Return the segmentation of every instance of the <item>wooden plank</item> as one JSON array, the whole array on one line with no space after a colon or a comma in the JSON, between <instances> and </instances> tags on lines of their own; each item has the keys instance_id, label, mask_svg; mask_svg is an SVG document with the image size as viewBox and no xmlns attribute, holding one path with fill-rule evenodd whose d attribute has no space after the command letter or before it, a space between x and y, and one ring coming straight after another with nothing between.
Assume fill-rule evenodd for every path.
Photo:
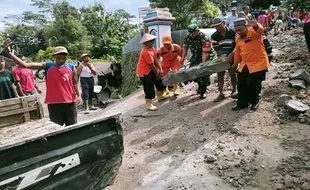
<instances>
[{"instance_id":1,"label":"wooden plank","mask_svg":"<svg viewBox=\"0 0 310 190\"><path fill-rule=\"evenodd\" d=\"M24 120L25 122L30 121L30 115L29 111L25 112L24 112L23 116L24 114ZM23 109L28 108L28 104L26 100L22 98L21 97L21 102Z\"/></svg>"},{"instance_id":2,"label":"wooden plank","mask_svg":"<svg viewBox=\"0 0 310 190\"><path fill-rule=\"evenodd\" d=\"M0 107L10 106L11 105L20 104L20 100L21 98L26 100L27 101L33 101L37 100L37 96L39 95L30 95L32 96L27 96L15 98L10 99L6 100L0 100Z\"/></svg>"},{"instance_id":3,"label":"wooden plank","mask_svg":"<svg viewBox=\"0 0 310 190\"><path fill-rule=\"evenodd\" d=\"M24 115L22 114L16 114L18 115L13 115L3 118L1 118L0 125L0 130L3 127L11 126L19 124L24 122Z\"/></svg>"},{"instance_id":4,"label":"wooden plank","mask_svg":"<svg viewBox=\"0 0 310 190\"><path fill-rule=\"evenodd\" d=\"M24 108L16 110L12 110L7 112L0 113L0 118L3 117L4 117L8 116L22 113L36 110L39 108L33 106L33 107Z\"/></svg>"},{"instance_id":5,"label":"wooden plank","mask_svg":"<svg viewBox=\"0 0 310 190\"><path fill-rule=\"evenodd\" d=\"M0 114L1 112L5 112L7 111L19 109L23 108L21 103L19 102L20 103L8 106L0 107ZM33 100L29 101L28 102L28 107L36 106L36 104L39 104L42 108L42 105L39 100L31 101Z\"/></svg>"},{"instance_id":6,"label":"wooden plank","mask_svg":"<svg viewBox=\"0 0 310 190\"><path fill-rule=\"evenodd\" d=\"M19 102L19 104L12 105L3 107L0 107L0 113L3 112L9 111L12 110L21 109L22 107L22 106Z\"/></svg>"},{"instance_id":7,"label":"wooden plank","mask_svg":"<svg viewBox=\"0 0 310 190\"><path fill-rule=\"evenodd\" d=\"M37 96L37 99L38 109L39 107L38 111L39 119L42 119L44 117L44 113L42 104L41 104L39 96Z\"/></svg>"}]
</instances>

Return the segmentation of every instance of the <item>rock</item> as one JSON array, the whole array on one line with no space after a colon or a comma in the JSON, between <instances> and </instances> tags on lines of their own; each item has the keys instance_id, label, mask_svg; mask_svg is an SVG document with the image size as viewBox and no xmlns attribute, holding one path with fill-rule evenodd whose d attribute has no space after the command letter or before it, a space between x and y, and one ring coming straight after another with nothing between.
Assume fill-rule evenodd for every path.
<instances>
[{"instance_id":1,"label":"rock","mask_svg":"<svg viewBox=\"0 0 310 190\"><path fill-rule=\"evenodd\" d=\"M221 144L218 144L217 147L222 150L225 149L225 145Z\"/></svg>"},{"instance_id":2,"label":"rock","mask_svg":"<svg viewBox=\"0 0 310 190\"><path fill-rule=\"evenodd\" d=\"M217 157L213 155L210 155L206 157L205 162L208 163L215 163L213 162L217 161Z\"/></svg>"},{"instance_id":3,"label":"rock","mask_svg":"<svg viewBox=\"0 0 310 190\"><path fill-rule=\"evenodd\" d=\"M308 72L304 69L300 69L296 71L292 74L290 76L291 79L299 79L305 81L308 85L310 82L310 76Z\"/></svg>"},{"instance_id":4,"label":"rock","mask_svg":"<svg viewBox=\"0 0 310 190\"><path fill-rule=\"evenodd\" d=\"M288 102L288 101L293 99L291 96L284 94L280 96L278 100L276 105L279 106L285 106L285 103Z\"/></svg>"},{"instance_id":5,"label":"rock","mask_svg":"<svg viewBox=\"0 0 310 190\"><path fill-rule=\"evenodd\" d=\"M298 101L294 100L288 100L290 101L286 102L286 106L288 110L291 115L295 115L306 112L307 111L310 109L309 106L306 105Z\"/></svg>"},{"instance_id":6,"label":"rock","mask_svg":"<svg viewBox=\"0 0 310 190\"><path fill-rule=\"evenodd\" d=\"M240 132L237 126L233 126L230 131L232 132L230 133L236 134L240 134Z\"/></svg>"},{"instance_id":7,"label":"rock","mask_svg":"<svg viewBox=\"0 0 310 190\"><path fill-rule=\"evenodd\" d=\"M299 114L298 117L300 119L304 119L305 118L305 114Z\"/></svg>"},{"instance_id":8,"label":"rock","mask_svg":"<svg viewBox=\"0 0 310 190\"><path fill-rule=\"evenodd\" d=\"M233 180L232 183L233 186L235 187L239 187L239 184L237 180Z\"/></svg>"},{"instance_id":9,"label":"rock","mask_svg":"<svg viewBox=\"0 0 310 190\"><path fill-rule=\"evenodd\" d=\"M287 174L284 178L284 183L287 188L291 188L294 187L294 178Z\"/></svg>"},{"instance_id":10,"label":"rock","mask_svg":"<svg viewBox=\"0 0 310 190\"><path fill-rule=\"evenodd\" d=\"M296 79L294 80L290 80L289 82L289 86L298 90L305 89L306 89L305 82L302 80Z\"/></svg>"},{"instance_id":11,"label":"rock","mask_svg":"<svg viewBox=\"0 0 310 190\"><path fill-rule=\"evenodd\" d=\"M281 75L281 77L282 79L289 78L289 74L285 73Z\"/></svg>"},{"instance_id":12,"label":"rock","mask_svg":"<svg viewBox=\"0 0 310 190\"><path fill-rule=\"evenodd\" d=\"M276 190L285 190L286 189L284 185L282 184L276 184L275 187Z\"/></svg>"},{"instance_id":13,"label":"rock","mask_svg":"<svg viewBox=\"0 0 310 190\"><path fill-rule=\"evenodd\" d=\"M261 152L257 149L255 149L253 153L256 155L257 155Z\"/></svg>"},{"instance_id":14,"label":"rock","mask_svg":"<svg viewBox=\"0 0 310 190\"><path fill-rule=\"evenodd\" d=\"M301 187L302 190L310 190L310 184L306 182L304 183L303 184Z\"/></svg>"},{"instance_id":15,"label":"rock","mask_svg":"<svg viewBox=\"0 0 310 190\"><path fill-rule=\"evenodd\" d=\"M306 123L306 120L304 119L300 119L299 122L302 123Z\"/></svg>"}]
</instances>

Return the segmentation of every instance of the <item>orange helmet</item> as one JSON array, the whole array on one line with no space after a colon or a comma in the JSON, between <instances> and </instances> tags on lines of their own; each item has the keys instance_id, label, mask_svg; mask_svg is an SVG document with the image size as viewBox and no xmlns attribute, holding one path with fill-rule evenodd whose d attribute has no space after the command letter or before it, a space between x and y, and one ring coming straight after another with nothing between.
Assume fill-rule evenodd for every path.
<instances>
[{"instance_id":1,"label":"orange helmet","mask_svg":"<svg viewBox=\"0 0 310 190\"><path fill-rule=\"evenodd\" d=\"M162 43L165 44L171 44L172 43L172 39L170 35L165 35L167 36L163 36L162 39Z\"/></svg>"}]
</instances>

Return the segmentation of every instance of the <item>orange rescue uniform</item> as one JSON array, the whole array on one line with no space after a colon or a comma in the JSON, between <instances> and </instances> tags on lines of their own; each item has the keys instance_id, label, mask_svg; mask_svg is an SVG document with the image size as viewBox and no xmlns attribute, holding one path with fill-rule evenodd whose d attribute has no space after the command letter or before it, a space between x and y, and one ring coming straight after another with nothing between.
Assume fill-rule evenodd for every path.
<instances>
[{"instance_id":1,"label":"orange rescue uniform","mask_svg":"<svg viewBox=\"0 0 310 190\"><path fill-rule=\"evenodd\" d=\"M156 53L157 58L162 58L161 65L163 70L164 76L168 76L167 75L170 70L175 71L179 71L180 67L180 61L182 54L182 49L179 45L175 44L171 44L171 49L169 50L164 46L157 50Z\"/></svg>"},{"instance_id":2,"label":"orange rescue uniform","mask_svg":"<svg viewBox=\"0 0 310 190\"><path fill-rule=\"evenodd\" d=\"M243 69L246 64L249 70L249 73L253 73L261 71L267 70L270 66L267 54L265 50L265 47L263 43L262 36L264 32L264 27L260 24L258 24L259 28L255 31L253 27L249 27L249 30L245 38L241 38L238 34L237 36L235 42L236 40L236 45L234 55L234 63L236 64L240 63L238 70L241 73Z\"/></svg>"},{"instance_id":3,"label":"orange rescue uniform","mask_svg":"<svg viewBox=\"0 0 310 190\"><path fill-rule=\"evenodd\" d=\"M151 64L152 66L155 62L155 51L154 47L150 48L151 47L144 46L144 47L141 52L140 55L137 67L137 76L141 78L142 77L144 77L144 75L148 75L151 71Z\"/></svg>"}]
</instances>

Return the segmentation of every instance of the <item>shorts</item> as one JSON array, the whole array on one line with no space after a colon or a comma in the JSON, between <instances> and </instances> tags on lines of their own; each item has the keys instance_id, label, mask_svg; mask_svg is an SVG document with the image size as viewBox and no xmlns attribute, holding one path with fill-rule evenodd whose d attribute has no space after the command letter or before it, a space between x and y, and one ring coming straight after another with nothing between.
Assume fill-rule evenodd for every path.
<instances>
[{"instance_id":1,"label":"shorts","mask_svg":"<svg viewBox=\"0 0 310 190\"><path fill-rule=\"evenodd\" d=\"M277 20L275 23L275 27L276 29L280 29L283 28L283 21L281 20Z\"/></svg>"},{"instance_id":2,"label":"shorts","mask_svg":"<svg viewBox=\"0 0 310 190\"><path fill-rule=\"evenodd\" d=\"M51 121L62 126L65 124L65 126L67 126L72 125L77 123L77 113L76 104L74 103L62 103L58 104L48 104L48 107L49 117Z\"/></svg>"}]
</instances>

